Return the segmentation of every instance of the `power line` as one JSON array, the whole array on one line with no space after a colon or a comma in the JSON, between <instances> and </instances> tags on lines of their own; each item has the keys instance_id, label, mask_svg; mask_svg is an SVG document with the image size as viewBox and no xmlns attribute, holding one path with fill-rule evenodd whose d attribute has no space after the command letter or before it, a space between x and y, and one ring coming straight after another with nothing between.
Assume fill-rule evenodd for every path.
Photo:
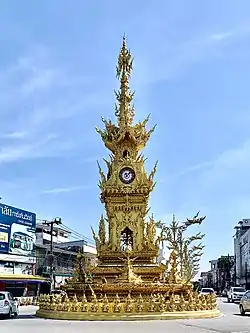
<instances>
[{"instance_id":1,"label":"power line","mask_svg":"<svg viewBox=\"0 0 250 333\"><path fill-rule=\"evenodd\" d=\"M92 240L92 239L82 235L79 233L70 228L63 224L62 225L63 227L72 233L74 233L74 235L76 235L81 238L84 239L85 239L90 242L93 243L95 242Z\"/></svg>"},{"instance_id":2,"label":"power line","mask_svg":"<svg viewBox=\"0 0 250 333\"><path fill-rule=\"evenodd\" d=\"M62 223L61 225L64 230L69 232L71 235L71 237L76 239L77 240L85 240L90 244L95 245L95 241L94 243L93 239L87 237L75 231L64 224ZM44 222L45 225L47 220L41 219L36 219L39 221Z\"/></svg>"}]
</instances>

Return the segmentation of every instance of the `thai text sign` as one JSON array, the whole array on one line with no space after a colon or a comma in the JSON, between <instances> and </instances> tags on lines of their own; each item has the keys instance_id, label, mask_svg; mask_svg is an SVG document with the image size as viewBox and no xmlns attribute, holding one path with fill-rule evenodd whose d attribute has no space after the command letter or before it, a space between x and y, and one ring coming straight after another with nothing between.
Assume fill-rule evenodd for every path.
<instances>
[{"instance_id":1,"label":"thai text sign","mask_svg":"<svg viewBox=\"0 0 250 333\"><path fill-rule=\"evenodd\" d=\"M9 253L30 256L35 254L35 238L36 218L36 214L22 210L21 209L5 205L0 202L0 252L5 253Z\"/></svg>"}]
</instances>

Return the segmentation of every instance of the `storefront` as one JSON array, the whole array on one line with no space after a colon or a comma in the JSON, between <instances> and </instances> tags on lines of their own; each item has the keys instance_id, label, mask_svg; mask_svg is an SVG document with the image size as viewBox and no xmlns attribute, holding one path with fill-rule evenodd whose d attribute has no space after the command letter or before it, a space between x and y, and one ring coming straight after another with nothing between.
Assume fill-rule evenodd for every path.
<instances>
[{"instance_id":1,"label":"storefront","mask_svg":"<svg viewBox=\"0 0 250 333\"><path fill-rule=\"evenodd\" d=\"M16 275L10 274L0 274L0 291L7 291L11 292L13 296L18 298L23 297L36 297L42 294L48 294L50 291L50 282L45 278L38 276L20 274L20 275L14 274Z\"/></svg>"}]
</instances>

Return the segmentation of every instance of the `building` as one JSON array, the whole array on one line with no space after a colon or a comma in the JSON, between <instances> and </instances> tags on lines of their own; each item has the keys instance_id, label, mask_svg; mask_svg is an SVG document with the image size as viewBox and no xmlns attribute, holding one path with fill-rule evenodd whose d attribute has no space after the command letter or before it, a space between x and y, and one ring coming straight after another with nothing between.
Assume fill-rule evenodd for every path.
<instances>
[{"instance_id":1,"label":"building","mask_svg":"<svg viewBox=\"0 0 250 333\"><path fill-rule=\"evenodd\" d=\"M218 258L213 260L209 260L210 266L210 270L206 272L201 272L199 283L200 281L200 284L201 288L206 287L210 287L214 289L219 292L221 292L225 289L228 289L230 286L235 285L235 258L234 256L226 255L228 256L223 255Z\"/></svg>"},{"instance_id":2,"label":"building","mask_svg":"<svg viewBox=\"0 0 250 333\"><path fill-rule=\"evenodd\" d=\"M46 293L49 289L49 283L43 278L33 275L35 274L36 260L35 240L36 220L36 214L14 207L8 206L1 203L0 206L0 291L8 291L12 293L14 297L22 298L33 297L37 296L41 292Z\"/></svg>"},{"instance_id":3,"label":"building","mask_svg":"<svg viewBox=\"0 0 250 333\"><path fill-rule=\"evenodd\" d=\"M209 283L209 278L208 280L209 272L201 272L199 281L200 287L200 288L211 287L212 287Z\"/></svg>"},{"instance_id":4,"label":"building","mask_svg":"<svg viewBox=\"0 0 250 333\"><path fill-rule=\"evenodd\" d=\"M51 244L51 229L50 225L46 225L45 222L38 222L36 226L36 246L43 245L47 245ZM71 232L61 227L59 227L55 225L53 228L53 243L59 243L66 242L70 239Z\"/></svg>"},{"instance_id":5,"label":"building","mask_svg":"<svg viewBox=\"0 0 250 333\"><path fill-rule=\"evenodd\" d=\"M96 261L96 249L94 245L84 240L79 240L71 241L72 232L61 226L53 226L53 259L51 256L51 227L43 223L38 223L36 231L36 256L37 260L36 265L36 271L38 275L50 277L51 275L51 266L53 271L54 285L56 288L65 283L65 280L72 276L75 261L77 255L80 251L85 253L90 265L95 265Z\"/></svg>"},{"instance_id":6,"label":"building","mask_svg":"<svg viewBox=\"0 0 250 333\"><path fill-rule=\"evenodd\" d=\"M211 260L209 261L210 265L210 271L208 272L209 282L210 285L217 289L217 282L218 278L217 267L218 259L214 259L216 260Z\"/></svg>"},{"instance_id":7,"label":"building","mask_svg":"<svg viewBox=\"0 0 250 333\"><path fill-rule=\"evenodd\" d=\"M236 284L244 287L249 290L250 286L250 219L244 219L239 221L237 226L235 226L234 244L235 266Z\"/></svg>"},{"instance_id":8,"label":"building","mask_svg":"<svg viewBox=\"0 0 250 333\"><path fill-rule=\"evenodd\" d=\"M50 279L50 269L52 265L55 286L59 286L67 278L72 275L75 259L79 251L84 251L91 265L95 265L96 257L96 251L95 246L85 240L71 241L74 232L69 231L65 228L57 226L53 226L53 261L51 264L51 231L50 226L43 223L37 223L36 214L18 208L5 205L1 203L0 206L0 290L8 290L18 297L23 295L34 296L38 293L44 280L42 276Z\"/></svg>"}]
</instances>

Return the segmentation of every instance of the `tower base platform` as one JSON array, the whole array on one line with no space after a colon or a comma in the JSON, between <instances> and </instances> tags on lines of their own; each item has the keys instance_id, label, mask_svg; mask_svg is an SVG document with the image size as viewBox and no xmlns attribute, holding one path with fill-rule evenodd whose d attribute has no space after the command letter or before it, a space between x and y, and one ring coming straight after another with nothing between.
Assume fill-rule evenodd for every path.
<instances>
[{"instance_id":1,"label":"tower base platform","mask_svg":"<svg viewBox=\"0 0 250 333\"><path fill-rule=\"evenodd\" d=\"M165 320L188 319L198 319L213 318L221 316L221 312L217 309L211 310L191 311L175 312L151 313L115 313L93 313L75 312L55 311L40 309L36 312L36 316L40 318L59 320L80 321L136 321L159 320Z\"/></svg>"}]
</instances>

